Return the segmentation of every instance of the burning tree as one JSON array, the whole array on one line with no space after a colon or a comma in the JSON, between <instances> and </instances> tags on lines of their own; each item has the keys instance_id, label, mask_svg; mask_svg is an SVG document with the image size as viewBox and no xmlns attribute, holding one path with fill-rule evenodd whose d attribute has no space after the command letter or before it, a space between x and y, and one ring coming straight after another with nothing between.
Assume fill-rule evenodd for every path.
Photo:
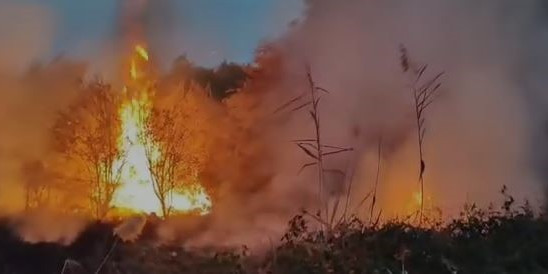
<instances>
[{"instance_id":1,"label":"burning tree","mask_svg":"<svg viewBox=\"0 0 548 274\"><path fill-rule=\"evenodd\" d=\"M185 163L184 160L182 148L186 138L186 134L184 130L174 127L177 120L177 110L173 111L154 109L149 117L145 117L146 121L146 126L141 138L145 144L148 168L150 172L151 176L154 193L158 199L160 204L163 216L168 216L171 211L171 207L168 203L172 192L178 184L177 177Z\"/></svg>"},{"instance_id":2,"label":"burning tree","mask_svg":"<svg viewBox=\"0 0 548 274\"><path fill-rule=\"evenodd\" d=\"M164 89L159 89L154 76L150 73L153 67L149 60L149 55L144 46L136 45L129 63L129 78L124 89L122 102L118 111L121 129L117 144L119 149L125 153L123 163L114 162L114 166L122 167L120 172L121 178L119 188L115 191L111 205L129 213L152 213L165 217L169 216L173 211L184 212L198 212L203 215L209 213L211 201L204 188L194 181L197 177L197 169L193 165L196 153L190 149L188 138L188 130L189 119L185 119L182 111L192 111L183 106L180 98L168 98L168 104L162 104L162 96L166 94ZM187 179L192 178L193 182Z\"/></svg>"},{"instance_id":3,"label":"burning tree","mask_svg":"<svg viewBox=\"0 0 548 274\"><path fill-rule=\"evenodd\" d=\"M175 210L196 211L202 214L208 211L210 204L209 197L197 182L198 174L203 154L199 149L199 145L195 133L195 129L191 125L191 117L187 108L172 104L168 105L156 104L141 116L144 127L139 137L144 145L148 168L151 178L154 193L158 199L163 216L167 217ZM175 101L180 103L186 100L186 96Z\"/></svg>"},{"instance_id":4,"label":"burning tree","mask_svg":"<svg viewBox=\"0 0 548 274\"><path fill-rule=\"evenodd\" d=\"M118 114L119 96L112 91L110 86L97 81L85 86L81 96L66 112L61 112L53 128L54 147L67 161L67 165L75 165L78 176L65 178L70 182L79 181L83 182L87 185L90 208L94 217L103 218L109 210L113 195L120 182L120 173L123 163L118 160L123 158L123 152L117 147L117 140L120 130L120 122Z\"/></svg>"}]
</instances>

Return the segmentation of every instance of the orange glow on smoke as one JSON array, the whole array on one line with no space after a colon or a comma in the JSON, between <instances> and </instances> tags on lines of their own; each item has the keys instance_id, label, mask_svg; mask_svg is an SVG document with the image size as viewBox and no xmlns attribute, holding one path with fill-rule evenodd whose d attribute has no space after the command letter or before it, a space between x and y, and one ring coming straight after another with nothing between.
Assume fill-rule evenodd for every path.
<instances>
[{"instance_id":1,"label":"orange glow on smoke","mask_svg":"<svg viewBox=\"0 0 548 274\"><path fill-rule=\"evenodd\" d=\"M131 78L131 87L136 89L135 94L129 94L128 89L124 88L125 99L119 109L119 115L121 122L121 134L118 139L118 147L123 153L124 157L115 164L115 171L120 170L121 184L117 189L111 203L113 207L134 213L153 213L159 216L163 216L162 208L153 186L153 178L149 168L149 163L154 163L162 159L161 151L156 143L144 142L145 122L151 113L152 105L150 90L142 80L146 75L140 68L138 64L149 62L149 55L145 47L139 45L134 48L134 53L130 63L129 73ZM167 205L173 212L186 213L194 212L204 216L210 212L212 205L211 199L204 188L200 184L185 185L182 189L173 190L168 193Z\"/></svg>"}]
</instances>

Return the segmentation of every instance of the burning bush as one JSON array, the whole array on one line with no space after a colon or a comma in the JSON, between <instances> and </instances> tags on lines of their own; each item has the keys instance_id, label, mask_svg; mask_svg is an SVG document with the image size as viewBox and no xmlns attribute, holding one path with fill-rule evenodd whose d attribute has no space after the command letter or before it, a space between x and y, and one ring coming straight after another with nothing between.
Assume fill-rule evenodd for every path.
<instances>
[{"instance_id":1,"label":"burning bush","mask_svg":"<svg viewBox=\"0 0 548 274\"><path fill-rule=\"evenodd\" d=\"M204 142L200 140L199 116L201 111L199 107L193 106L198 92L206 93L196 85L191 85L185 90L177 90L175 96L169 96L169 100L154 88L154 80L144 73L149 56L142 46L135 46L135 56L131 59L129 73L131 82L124 88L124 92L115 91L111 86L98 82L87 84L79 100L67 111L61 113L53 130L55 147L65 160L66 169L63 173L63 179L69 184L81 183L83 195L90 200L87 204L94 218L103 219L114 207L119 215L124 211L133 212L152 213L166 217L175 211L180 212L207 214L211 207L211 199L200 183L198 178L208 152Z\"/></svg>"}]
</instances>

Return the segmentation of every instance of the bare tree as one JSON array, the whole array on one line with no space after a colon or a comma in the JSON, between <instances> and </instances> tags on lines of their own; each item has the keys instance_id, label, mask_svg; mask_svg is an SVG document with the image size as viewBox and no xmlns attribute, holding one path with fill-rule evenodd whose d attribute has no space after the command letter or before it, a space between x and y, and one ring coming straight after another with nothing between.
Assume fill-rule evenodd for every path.
<instances>
[{"instance_id":1,"label":"bare tree","mask_svg":"<svg viewBox=\"0 0 548 274\"><path fill-rule=\"evenodd\" d=\"M425 81L424 76L429 65L418 65L411 62L406 48L402 45L400 48L400 55L401 67L405 73L410 73L412 77L409 89L412 91L415 117L419 154L419 175L418 179L420 186L420 198L419 223L422 223L424 206L424 175L426 167L424 156L424 143L426 131L425 119L425 112L434 101L438 95L441 84L439 81L445 72L438 73Z\"/></svg>"},{"instance_id":2,"label":"bare tree","mask_svg":"<svg viewBox=\"0 0 548 274\"><path fill-rule=\"evenodd\" d=\"M89 200L93 216L99 219L104 217L110 209L110 203L116 189L120 182L123 163L123 151L119 150L117 144L120 128L120 121L118 115L119 97L109 86L98 81L85 86L81 96L68 110L60 113L52 131L55 148L69 161L73 161L83 168L83 174L79 174L78 178L67 178L67 180L82 180L88 183L89 189Z\"/></svg>"},{"instance_id":3,"label":"bare tree","mask_svg":"<svg viewBox=\"0 0 548 274\"><path fill-rule=\"evenodd\" d=\"M173 209L171 203L172 199L172 195L176 189L182 187L185 182L188 183L197 177L197 167L199 160L199 155L195 154L190 147L191 137L191 130L188 125L189 121L187 111L183 106L170 104L170 106L155 106L151 109L144 109L140 116L143 120L144 129L140 134L140 138L145 146L148 167L152 178L153 190L160 204L163 216L167 217L172 213Z\"/></svg>"}]
</instances>

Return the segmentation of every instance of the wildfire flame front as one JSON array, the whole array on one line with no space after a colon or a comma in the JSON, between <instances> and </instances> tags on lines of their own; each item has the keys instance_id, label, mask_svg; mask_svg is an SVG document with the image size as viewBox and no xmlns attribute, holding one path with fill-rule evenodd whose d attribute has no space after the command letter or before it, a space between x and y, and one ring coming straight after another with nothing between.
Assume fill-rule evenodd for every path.
<instances>
[{"instance_id":1,"label":"wildfire flame front","mask_svg":"<svg viewBox=\"0 0 548 274\"><path fill-rule=\"evenodd\" d=\"M142 136L147 133L145 129L145 122L150 114L152 106L148 88L143 86L137 81L143 72L136 66L140 62L148 62L149 55L144 46L139 45L134 48L135 52L130 64L130 76L133 81L132 86L137 86L136 94L129 94L126 87L124 93L126 97L119 110L119 116L121 123L121 133L118 139L118 146L124 156L115 163L114 171L119 173L121 183L115 192L111 204L115 208L125 210L131 213L140 213L155 214L159 216L164 216L160 201L154 191L152 175L149 168L149 164L159 160L163 157L155 143L143 142ZM174 212L188 213L192 212L203 216L210 212L212 205L211 199L204 188L198 184L190 184L181 189L170 191L168 195L167 206ZM147 155L147 150L154 152Z\"/></svg>"}]
</instances>

